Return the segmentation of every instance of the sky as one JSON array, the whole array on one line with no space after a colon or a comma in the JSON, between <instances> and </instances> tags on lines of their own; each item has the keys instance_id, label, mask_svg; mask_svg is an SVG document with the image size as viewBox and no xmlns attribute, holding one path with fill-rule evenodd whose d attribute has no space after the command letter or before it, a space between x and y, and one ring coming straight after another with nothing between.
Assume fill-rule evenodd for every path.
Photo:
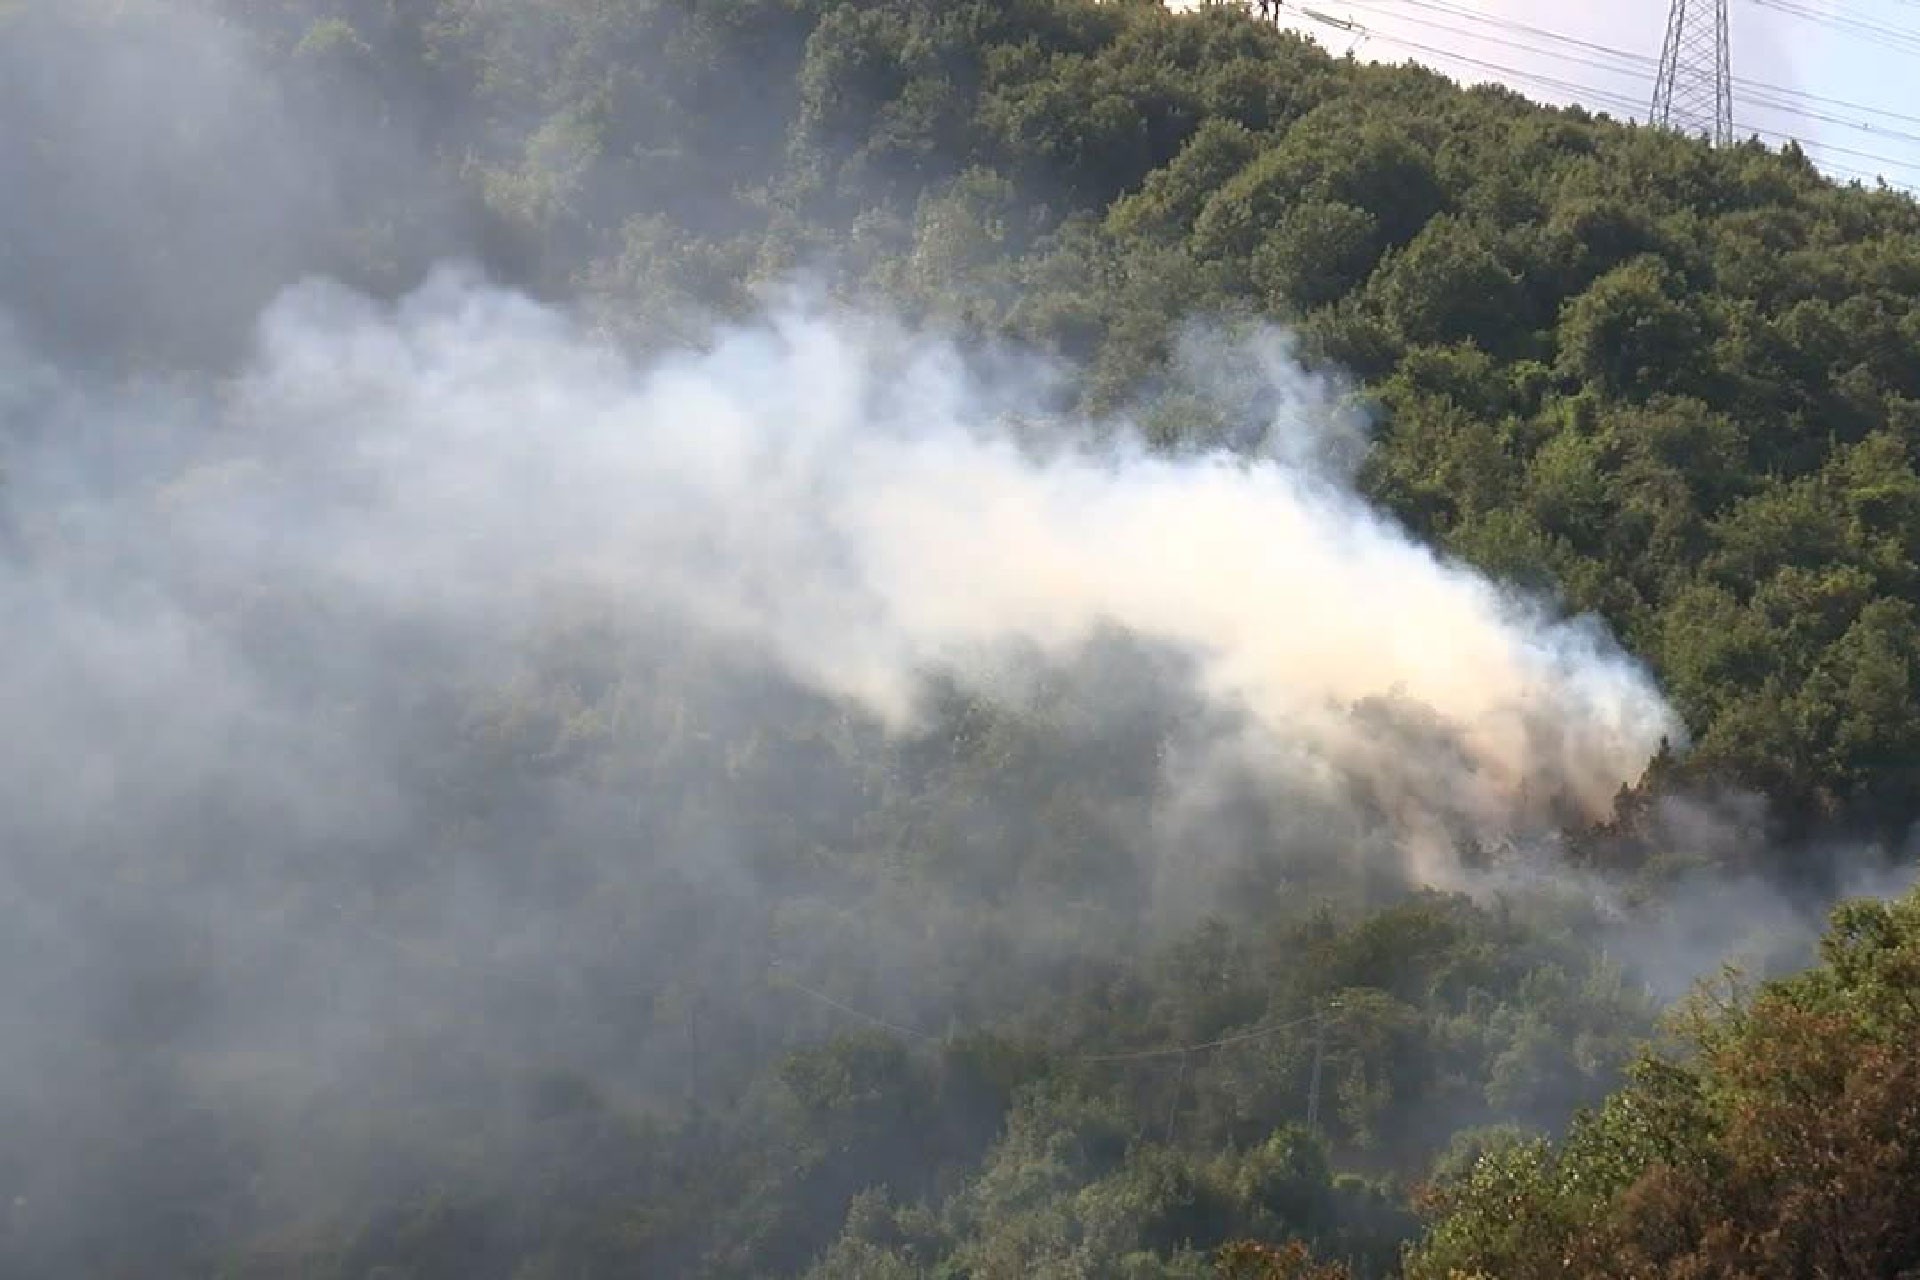
<instances>
[{"instance_id":1,"label":"sky","mask_svg":"<svg viewBox=\"0 0 1920 1280\"><path fill-rule=\"evenodd\" d=\"M1730 19L1736 136L1758 135L1772 146L1795 138L1836 178L1920 189L1920 0L1731 0ZM1383 62L1417 61L1467 82L1498 81L1539 100L1580 105L1620 118L1646 119L1668 12L1668 0L1609 0L1602 4L1546 4L1524 0L1287 0L1283 21L1335 51Z\"/></svg>"}]
</instances>

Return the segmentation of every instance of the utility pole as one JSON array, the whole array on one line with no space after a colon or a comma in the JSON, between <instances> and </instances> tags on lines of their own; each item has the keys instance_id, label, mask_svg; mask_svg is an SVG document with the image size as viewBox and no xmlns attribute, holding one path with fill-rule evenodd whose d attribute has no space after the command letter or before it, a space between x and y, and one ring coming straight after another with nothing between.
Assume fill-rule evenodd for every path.
<instances>
[{"instance_id":1,"label":"utility pole","mask_svg":"<svg viewBox=\"0 0 1920 1280\"><path fill-rule=\"evenodd\" d=\"M1168 1117L1165 1141L1165 1145L1172 1146L1175 1130L1175 1125L1188 1065L1188 1054L1182 1052L1180 1056L1174 1084L1173 1095Z\"/></svg>"},{"instance_id":2,"label":"utility pole","mask_svg":"<svg viewBox=\"0 0 1920 1280\"><path fill-rule=\"evenodd\" d=\"M700 1048L698 1032L697 1011L693 995L689 994L685 1010L687 1059L687 1097L690 1105L698 1104L700 1087Z\"/></svg>"},{"instance_id":3,"label":"utility pole","mask_svg":"<svg viewBox=\"0 0 1920 1280\"><path fill-rule=\"evenodd\" d=\"M1728 9L1730 0L1670 0L1670 9L1650 116L1652 125L1706 138L1713 146L1727 146L1733 143L1732 90Z\"/></svg>"},{"instance_id":4,"label":"utility pole","mask_svg":"<svg viewBox=\"0 0 1920 1280\"><path fill-rule=\"evenodd\" d=\"M1314 1055L1312 1061L1307 1112L1307 1128L1312 1133L1319 1134L1319 1103L1326 1045L1326 1022L1331 1010L1338 1007L1338 1002L1331 1002L1315 1020Z\"/></svg>"}]
</instances>

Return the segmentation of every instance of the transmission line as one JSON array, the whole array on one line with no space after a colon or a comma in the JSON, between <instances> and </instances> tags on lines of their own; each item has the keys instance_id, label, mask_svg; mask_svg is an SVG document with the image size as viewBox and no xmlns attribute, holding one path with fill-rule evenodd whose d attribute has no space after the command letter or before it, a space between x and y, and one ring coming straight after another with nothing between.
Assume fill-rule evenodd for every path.
<instances>
[{"instance_id":1,"label":"transmission line","mask_svg":"<svg viewBox=\"0 0 1920 1280\"><path fill-rule=\"evenodd\" d=\"M1800 18L1835 31L1868 41L1882 47L1890 45L1907 52L1920 53L1920 32L1842 13L1836 13L1794 0L1746 0L1753 6Z\"/></svg>"},{"instance_id":2,"label":"transmission line","mask_svg":"<svg viewBox=\"0 0 1920 1280\"><path fill-rule=\"evenodd\" d=\"M1348 4L1367 9L1396 11L1403 7L1427 10L1483 26L1524 34L1550 43L1574 48L1625 64L1618 68L1602 63L1582 63L1606 70L1631 71L1652 75L1658 68L1657 58L1503 17L1482 13L1445 0L1347 0ZM1920 115L1842 99L1737 75L1731 81L1743 99L1760 101L1759 94L1791 99L1911 124L1920 124ZM1502 44L1540 55L1570 60L1562 53L1512 41L1498 40L1479 32L1395 13L1396 18L1443 30L1473 40ZM1877 127L1830 117L1812 117L1865 130ZM1809 114L1801 108L1781 103L1763 103L1783 112ZM1920 0L1901 0L1919 7Z\"/></svg>"},{"instance_id":3,"label":"transmission line","mask_svg":"<svg viewBox=\"0 0 1920 1280\"><path fill-rule=\"evenodd\" d=\"M1638 72L1655 69L1654 60L1585 41L1566 41L1638 65L1621 66L1521 41L1480 33L1447 23L1397 13L1396 20L1469 39L1595 69L1617 73ZM1844 127L1885 139L1920 144L1920 133L1880 126L1800 106L1776 98L1774 94L1789 92L1751 83L1743 94L1743 100L1781 113ZM1391 34L1367 27L1367 35L1391 43L1403 43ZM1366 7L1370 4L1393 4L1396 0L1348 0ZM1888 112L1883 114L1920 124L1920 117ZM1608 91L1585 87L1581 91L1592 97ZM1619 103L1628 103L1624 95L1613 95ZM1401 3L1419 4L1419 0L1397 0ZM1424 8L1440 8L1431 4L1420 4Z\"/></svg>"},{"instance_id":4,"label":"transmission line","mask_svg":"<svg viewBox=\"0 0 1920 1280\"><path fill-rule=\"evenodd\" d=\"M1180 1056L1264 1038L1319 1021L1328 1015L1323 1011L1289 1021L1198 1043L1153 1049L1092 1054L1069 1054L1071 1060L1083 1062L1121 1062Z\"/></svg>"},{"instance_id":5,"label":"transmission line","mask_svg":"<svg viewBox=\"0 0 1920 1280\"><path fill-rule=\"evenodd\" d=\"M1065 1060L1088 1063L1115 1063L1177 1057L1266 1038L1324 1020L1339 1003L1335 1001L1319 1011L1281 1023L1267 1025L1205 1041L1144 1049L1061 1055ZM896 1022L843 1002L794 978L776 961L770 967L778 971L781 982L804 995L859 1021L923 1043L939 1043L942 1037Z\"/></svg>"},{"instance_id":6,"label":"transmission line","mask_svg":"<svg viewBox=\"0 0 1920 1280\"><path fill-rule=\"evenodd\" d=\"M937 1043L940 1038L924 1031L891 1021L844 1003L825 993L803 983L787 974L776 961L771 967L780 971L781 980L808 997L855 1019L923 1043Z\"/></svg>"},{"instance_id":7,"label":"transmission line","mask_svg":"<svg viewBox=\"0 0 1920 1280\"><path fill-rule=\"evenodd\" d=\"M1490 72L1501 79L1535 85L1580 101L1614 107L1636 118L1641 108L1640 103L1622 93L1442 48L1347 20L1343 22L1317 11L1301 8L1296 10L1314 22L1332 25L1439 60ZM1734 122L1734 132L1793 143L1807 150L1842 155L1920 174L1920 160L1905 159L1818 140L1746 122ZM1839 164L1827 163L1827 167L1862 177L1884 177ZM1887 138L1920 140L1920 136L1894 131L1875 131Z\"/></svg>"}]
</instances>

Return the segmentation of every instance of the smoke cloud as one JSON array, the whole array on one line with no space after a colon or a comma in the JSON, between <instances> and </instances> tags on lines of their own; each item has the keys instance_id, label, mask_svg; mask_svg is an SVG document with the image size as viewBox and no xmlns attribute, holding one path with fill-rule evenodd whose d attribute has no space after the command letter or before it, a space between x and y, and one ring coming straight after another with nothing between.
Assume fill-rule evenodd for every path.
<instances>
[{"instance_id":1,"label":"smoke cloud","mask_svg":"<svg viewBox=\"0 0 1920 1280\"><path fill-rule=\"evenodd\" d=\"M1032 362L972 360L957 344L790 294L759 322L717 332L706 348L639 364L588 340L562 315L451 269L390 308L325 283L297 288L266 313L253 363L214 396L126 388L84 407L48 373L13 374L25 436L59 444L11 465L16 520L48 522L52 493L85 536L43 531L10 575L9 593L57 597L59 679L146 725L138 751L207 764L285 713L283 682L370 676L351 659L315 658L322 676L242 653L204 630L245 589L329 600L351 638L370 616L457 638L451 661L496 660L542 611L573 600L681 622L897 729L918 721L932 674L1014 697L1024 671L1069 661L1115 631L1178 654L1208 708L1237 722L1233 751L1300 789L1367 798L1392 818L1425 879L1446 879L1446 833L1506 836L1568 815L1597 817L1679 725L1645 673L1588 620L1567 621L1424 548L1355 495L1348 474L1362 427L1334 384L1301 371L1276 333L1240 339L1230 358L1246 370L1229 411L1251 415L1256 448L1153 454L1125 422L1064 422L1048 411L1052 372ZM302 728L273 752L242 751L295 822L314 789L300 779L369 758L365 746ZM103 732L101 767L34 794L67 796L73 815L101 812L130 773ZM133 488L89 494L74 450L76 413L103 469ZM15 702L57 677L17 663Z\"/></svg>"},{"instance_id":2,"label":"smoke cloud","mask_svg":"<svg viewBox=\"0 0 1920 1280\"><path fill-rule=\"evenodd\" d=\"M1064 810L1089 826L1081 874L1145 885L1150 910L1190 920L1262 857L1455 882L1463 842L1510 837L1603 809L1677 724L1644 672L1590 623L1564 620L1421 547L1352 490L1364 427L1337 384L1303 373L1278 334L1193 342L1184 365L1247 447L1154 454L1125 419L1077 423L1055 413L1060 371L793 293L699 348L639 362L591 340L565 315L451 268L392 305L322 282L291 290L261 318L254 357L229 378L107 381L66 373L11 335L0 348L7 440L0 693L11 731L0 747L0 883L14 956L7 1082L29 1108L69 1038L116 1028L195 1048L202 1079L306 1089L410 1036L479 1036L492 1025L589 1060L622 1053L605 983L681 1000L689 984L749 989L775 952L823 963L847 941L848 894L807 880L808 843L858 847L891 804L985 863ZM676 745L838 715L854 738L926 741L955 689L1018 714L1049 698L1061 756L960 814L921 815L839 764L707 760ZM910 1008L919 958L1010 946L1060 958L1085 945L1072 898L1026 895L988 927L924 901L857 915L866 962ZM530 759L520 731L568 687L572 719L529 731L552 746ZM624 734L641 763L610 774L595 745Z\"/></svg>"}]
</instances>

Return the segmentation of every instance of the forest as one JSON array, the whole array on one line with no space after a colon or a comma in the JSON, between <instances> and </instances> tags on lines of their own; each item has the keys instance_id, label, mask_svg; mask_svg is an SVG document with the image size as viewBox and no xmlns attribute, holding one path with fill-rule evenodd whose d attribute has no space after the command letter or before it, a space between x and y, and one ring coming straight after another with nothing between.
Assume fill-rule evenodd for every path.
<instances>
[{"instance_id":1,"label":"forest","mask_svg":"<svg viewBox=\"0 0 1920 1280\"><path fill-rule=\"evenodd\" d=\"M1799 150L1704 142L1408 67L1344 60L1227 2L1174 13L1155 0L0 0L0 707L0 1274L25 1280L586 1280L592 1278L1303 1280L1920 1275L1920 891L1910 891L1920 776L1920 202L1825 176Z\"/></svg>"}]
</instances>

